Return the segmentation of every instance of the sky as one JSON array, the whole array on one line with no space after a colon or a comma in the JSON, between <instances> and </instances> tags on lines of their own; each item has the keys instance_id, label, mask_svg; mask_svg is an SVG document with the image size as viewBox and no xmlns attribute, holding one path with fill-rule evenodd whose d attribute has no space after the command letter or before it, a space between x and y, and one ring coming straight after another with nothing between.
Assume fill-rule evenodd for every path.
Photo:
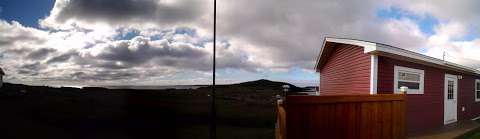
<instances>
[{"instance_id":1,"label":"sky","mask_svg":"<svg viewBox=\"0 0 480 139\"><path fill-rule=\"evenodd\" d=\"M34 85L71 86L134 85L178 85L211 84L213 10L212 0L1 0L0 5L0 65L8 75L4 78L8 82ZM324 36L358 39L383 43L439 58L446 52L446 60L480 69L480 40L479 36L480 18L480 1L470 0L459 1L437 0L405 0L401 1L381 0L367 0L363 1L351 0L218 0L217 5L217 82L223 84L262 79L290 82L299 85L316 85L320 75L314 71L315 60L323 43Z\"/></svg>"}]
</instances>

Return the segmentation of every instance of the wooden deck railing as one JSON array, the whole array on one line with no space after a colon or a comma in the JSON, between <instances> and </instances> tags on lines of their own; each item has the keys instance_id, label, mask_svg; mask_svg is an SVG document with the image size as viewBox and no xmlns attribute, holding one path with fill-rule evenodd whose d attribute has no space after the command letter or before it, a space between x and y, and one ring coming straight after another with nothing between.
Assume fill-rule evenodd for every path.
<instances>
[{"instance_id":1,"label":"wooden deck railing","mask_svg":"<svg viewBox=\"0 0 480 139\"><path fill-rule=\"evenodd\" d=\"M386 95L360 95L338 96L288 96L283 105L277 105L277 139L282 138L297 139L326 138L330 139L339 138L383 139L390 138L394 139L405 138L405 95L399 94L390 94Z\"/></svg>"},{"instance_id":2,"label":"wooden deck railing","mask_svg":"<svg viewBox=\"0 0 480 139\"><path fill-rule=\"evenodd\" d=\"M276 125L275 130L276 139L285 139L286 137L286 122L285 124L286 119L286 115L282 100L278 100L276 104L276 108L275 110L277 114L277 121Z\"/></svg>"}]
</instances>

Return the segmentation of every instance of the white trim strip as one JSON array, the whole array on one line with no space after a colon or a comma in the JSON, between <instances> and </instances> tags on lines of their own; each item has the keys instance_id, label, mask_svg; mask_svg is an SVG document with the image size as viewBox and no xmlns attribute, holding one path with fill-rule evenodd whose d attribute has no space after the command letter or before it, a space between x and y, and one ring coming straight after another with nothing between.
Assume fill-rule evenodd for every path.
<instances>
[{"instance_id":1,"label":"white trim strip","mask_svg":"<svg viewBox=\"0 0 480 139\"><path fill-rule=\"evenodd\" d=\"M367 53L371 51L375 50L376 46L377 47L376 43L364 41L351 39L332 38L328 38L328 36L325 40L325 42L331 42L347 44L360 46L365 47L364 52Z\"/></svg>"},{"instance_id":2,"label":"white trim strip","mask_svg":"<svg viewBox=\"0 0 480 139\"><path fill-rule=\"evenodd\" d=\"M477 90L478 86L477 88L477 83L480 82L480 79L475 79L475 93L474 91L475 102L480 102L480 99L478 95L477 97L477 91L480 91L480 90Z\"/></svg>"},{"instance_id":3,"label":"white trim strip","mask_svg":"<svg viewBox=\"0 0 480 139\"><path fill-rule=\"evenodd\" d=\"M370 94L377 94L377 83L378 77L377 79L378 75L378 56L376 55L371 55L371 60L370 77Z\"/></svg>"},{"instance_id":4,"label":"white trim strip","mask_svg":"<svg viewBox=\"0 0 480 139\"><path fill-rule=\"evenodd\" d=\"M470 120L475 120L473 121L478 120L480 119L480 116L477 117Z\"/></svg>"}]
</instances>

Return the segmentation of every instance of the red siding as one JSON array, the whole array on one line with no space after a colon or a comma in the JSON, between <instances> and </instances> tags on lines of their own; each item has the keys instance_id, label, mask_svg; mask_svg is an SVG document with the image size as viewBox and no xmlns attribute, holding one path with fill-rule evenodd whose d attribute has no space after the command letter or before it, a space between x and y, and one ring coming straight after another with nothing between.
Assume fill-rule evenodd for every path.
<instances>
[{"instance_id":1,"label":"red siding","mask_svg":"<svg viewBox=\"0 0 480 139\"><path fill-rule=\"evenodd\" d=\"M330 56L320 70L320 94L324 95L339 94L368 94L370 90L369 88L370 72L370 56L364 53L362 47L347 45L338 45L340 46L335 46L331 52Z\"/></svg>"},{"instance_id":2,"label":"red siding","mask_svg":"<svg viewBox=\"0 0 480 139\"><path fill-rule=\"evenodd\" d=\"M420 69L425 71L424 84L424 94L408 94L406 100L406 111L407 131L410 133L430 128L439 127L443 125L444 105L443 106L444 96L444 77L445 73L457 75L463 75L464 79L459 80L458 85L458 107L457 111L459 120L470 119L480 114L480 103L474 103L474 77L472 76L444 70L442 69L409 62L401 61L379 56L378 71L378 92L389 93L393 92L394 65L402 66L411 68ZM466 111L462 113L462 106L466 106Z\"/></svg>"},{"instance_id":3,"label":"red siding","mask_svg":"<svg viewBox=\"0 0 480 139\"><path fill-rule=\"evenodd\" d=\"M475 102L475 79L480 79L480 77L471 76L463 75L463 79L459 80L458 97L458 116L460 120L465 119L471 119L480 116L480 102ZM462 107L465 107L465 111L462 111Z\"/></svg>"}]
</instances>

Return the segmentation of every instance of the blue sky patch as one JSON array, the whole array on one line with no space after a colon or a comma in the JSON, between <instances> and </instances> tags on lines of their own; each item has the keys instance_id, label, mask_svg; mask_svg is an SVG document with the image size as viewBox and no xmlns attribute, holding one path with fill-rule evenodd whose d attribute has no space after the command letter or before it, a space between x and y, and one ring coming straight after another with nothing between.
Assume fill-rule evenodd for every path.
<instances>
[{"instance_id":1,"label":"blue sky patch","mask_svg":"<svg viewBox=\"0 0 480 139\"><path fill-rule=\"evenodd\" d=\"M122 33L114 38L116 40L130 40L134 38L135 37L140 35L140 32L137 30L130 30L120 29L116 31L122 32L126 31L126 33Z\"/></svg>"},{"instance_id":2,"label":"blue sky patch","mask_svg":"<svg viewBox=\"0 0 480 139\"><path fill-rule=\"evenodd\" d=\"M50 10L53 8L55 0L1 0L0 5L1 9L2 9L0 13L0 18L6 20L6 21L10 21L14 20L20 22L21 24L25 26L34 27L38 28L39 24L38 25L38 20L43 18L49 15Z\"/></svg>"},{"instance_id":3,"label":"blue sky patch","mask_svg":"<svg viewBox=\"0 0 480 139\"><path fill-rule=\"evenodd\" d=\"M429 36L433 35L434 34L434 30L433 30L435 25L439 24L439 22L436 18L432 16L427 14L425 15L416 15L410 12L401 9L396 7L388 7L390 8L386 8L377 10L376 15L379 19L399 19L406 18L411 20L417 24L422 32Z\"/></svg>"},{"instance_id":4,"label":"blue sky patch","mask_svg":"<svg viewBox=\"0 0 480 139\"><path fill-rule=\"evenodd\" d=\"M476 39L479 32L478 33L478 29L477 31L474 26L467 26L467 33L460 39L455 41L472 41Z\"/></svg>"},{"instance_id":5,"label":"blue sky patch","mask_svg":"<svg viewBox=\"0 0 480 139\"><path fill-rule=\"evenodd\" d=\"M191 36L196 36L197 34L196 35L196 30L191 28L183 27L179 27L181 28L176 28L175 30L175 34L183 34Z\"/></svg>"}]
</instances>

